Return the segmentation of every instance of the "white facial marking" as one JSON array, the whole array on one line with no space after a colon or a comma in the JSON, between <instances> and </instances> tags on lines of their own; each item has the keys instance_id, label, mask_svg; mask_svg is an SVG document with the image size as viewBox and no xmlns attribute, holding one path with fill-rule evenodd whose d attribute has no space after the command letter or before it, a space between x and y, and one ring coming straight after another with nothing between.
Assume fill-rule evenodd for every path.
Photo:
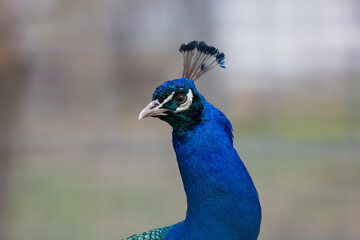
<instances>
[{"instance_id":1,"label":"white facial marking","mask_svg":"<svg viewBox=\"0 0 360 240\"><path fill-rule=\"evenodd\" d=\"M181 112L189 109L193 101L193 94L191 89L189 89L189 92L187 94L187 98L186 102L185 102L178 107L175 111L175 113Z\"/></svg>"},{"instance_id":2,"label":"white facial marking","mask_svg":"<svg viewBox=\"0 0 360 240\"><path fill-rule=\"evenodd\" d=\"M175 91L173 92L163 101L159 107L160 108L161 107L166 103L171 100L172 100L173 97L175 93Z\"/></svg>"},{"instance_id":3,"label":"white facial marking","mask_svg":"<svg viewBox=\"0 0 360 240\"><path fill-rule=\"evenodd\" d=\"M175 91L173 92L160 104L158 100L154 100L152 103L151 109L156 110L163 111L162 106L163 108L163 105L170 101L173 97L175 93ZM166 115L165 113L161 112L161 113L157 115Z\"/></svg>"},{"instance_id":4,"label":"white facial marking","mask_svg":"<svg viewBox=\"0 0 360 240\"><path fill-rule=\"evenodd\" d=\"M145 117L154 116L162 116L167 115L167 114L163 112L168 111L170 110L168 109L162 108L164 104L165 104L171 100L172 100L175 94L175 90L160 104L158 100L154 100L147 105L140 113L138 118L141 119ZM186 101L177 108L174 112L176 113L184 111L189 109L193 101L193 94L191 89L189 89L189 91L186 96L188 96L187 97Z\"/></svg>"}]
</instances>

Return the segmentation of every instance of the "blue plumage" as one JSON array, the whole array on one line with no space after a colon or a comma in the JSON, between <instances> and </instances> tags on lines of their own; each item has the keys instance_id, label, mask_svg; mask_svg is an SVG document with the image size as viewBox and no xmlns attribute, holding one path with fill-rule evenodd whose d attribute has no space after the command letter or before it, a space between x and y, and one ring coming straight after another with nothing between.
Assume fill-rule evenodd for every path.
<instances>
[{"instance_id":1,"label":"blue plumage","mask_svg":"<svg viewBox=\"0 0 360 240\"><path fill-rule=\"evenodd\" d=\"M139 119L149 116L156 117L170 124L173 129L173 144L187 199L188 206L185 220L169 227L160 239L170 240L175 239L219 239L256 240L260 229L261 215L261 209L257 192L250 176L233 146L233 137L231 124L224 114L205 100L203 96L197 91L193 80L186 78L181 78L166 82L157 88L153 95L153 100L139 115ZM194 45L200 46L204 42L193 41L191 46L182 46L183 51L194 51ZM222 63L225 57L217 52L214 57L218 64ZM134 235L131 239L142 239L143 235ZM206 45L199 48L207 51L210 47Z\"/></svg>"},{"instance_id":2,"label":"blue plumage","mask_svg":"<svg viewBox=\"0 0 360 240\"><path fill-rule=\"evenodd\" d=\"M192 51L193 50L199 45L199 42L195 40L193 41L192 41L187 44L184 43L183 45L182 43L179 49L180 52Z\"/></svg>"}]
</instances>

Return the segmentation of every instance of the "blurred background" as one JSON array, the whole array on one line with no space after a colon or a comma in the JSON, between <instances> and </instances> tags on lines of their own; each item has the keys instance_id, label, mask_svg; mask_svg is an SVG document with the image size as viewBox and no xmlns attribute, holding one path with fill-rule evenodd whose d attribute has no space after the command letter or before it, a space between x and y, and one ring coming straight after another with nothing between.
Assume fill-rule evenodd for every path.
<instances>
[{"instance_id":1,"label":"blurred background","mask_svg":"<svg viewBox=\"0 0 360 240\"><path fill-rule=\"evenodd\" d=\"M275 0L180 1L52 0L1 0L0 8L0 240L119 239L154 228L173 224L183 219L186 211L185 197L171 142L171 129L167 124L156 119L137 120L138 112L150 102L155 87L167 80L181 77L182 59L178 49L181 43L197 39L217 47L226 53L227 70L217 68L197 82L197 88L213 104L222 110L232 122L235 133L235 145L253 178L259 192L263 210L263 220L259 239L275 240L284 239L312 239L335 240L360 239L360 2L355 0L307 0L297 1Z\"/></svg>"}]
</instances>

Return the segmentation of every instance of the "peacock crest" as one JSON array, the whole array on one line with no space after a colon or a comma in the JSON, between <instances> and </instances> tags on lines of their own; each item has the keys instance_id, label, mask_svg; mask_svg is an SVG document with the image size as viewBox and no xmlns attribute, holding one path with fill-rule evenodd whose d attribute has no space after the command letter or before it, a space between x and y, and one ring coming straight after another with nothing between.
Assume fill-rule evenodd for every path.
<instances>
[{"instance_id":1,"label":"peacock crest","mask_svg":"<svg viewBox=\"0 0 360 240\"><path fill-rule=\"evenodd\" d=\"M225 54L221 52L216 48L212 46L207 45L204 41L198 42L200 41L190 41L192 42L182 44L179 49L183 56L183 68L182 77L190 79L194 81L198 79L207 72L219 64L221 68L225 68L225 64L224 60L225 58Z\"/></svg>"}]
</instances>

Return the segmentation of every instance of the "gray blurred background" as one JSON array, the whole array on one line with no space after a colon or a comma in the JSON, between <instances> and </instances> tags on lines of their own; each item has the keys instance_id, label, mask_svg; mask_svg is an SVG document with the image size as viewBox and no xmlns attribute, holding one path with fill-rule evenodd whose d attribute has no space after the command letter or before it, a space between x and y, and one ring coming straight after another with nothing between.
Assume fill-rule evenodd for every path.
<instances>
[{"instance_id":1,"label":"gray blurred background","mask_svg":"<svg viewBox=\"0 0 360 240\"><path fill-rule=\"evenodd\" d=\"M258 189L263 209L263 221L259 239L270 240L291 239L356 240L360 236L360 2L355 0L306 0L298 1L276 0L181 1L51 0L1 0L0 6L0 240L75 240L120 239L131 234L175 223L185 218L185 197L171 142L171 129L167 124L156 119L137 120L138 113L150 100L155 87L167 80L180 77L182 64L181 54L177 51L180 44L196 39L206 41L226 53L227 70L217 68L197 82L198 90L213 104L221 109L232 122L235 132L235 145L251 174Z\"/></svg>"}]
</instances>

